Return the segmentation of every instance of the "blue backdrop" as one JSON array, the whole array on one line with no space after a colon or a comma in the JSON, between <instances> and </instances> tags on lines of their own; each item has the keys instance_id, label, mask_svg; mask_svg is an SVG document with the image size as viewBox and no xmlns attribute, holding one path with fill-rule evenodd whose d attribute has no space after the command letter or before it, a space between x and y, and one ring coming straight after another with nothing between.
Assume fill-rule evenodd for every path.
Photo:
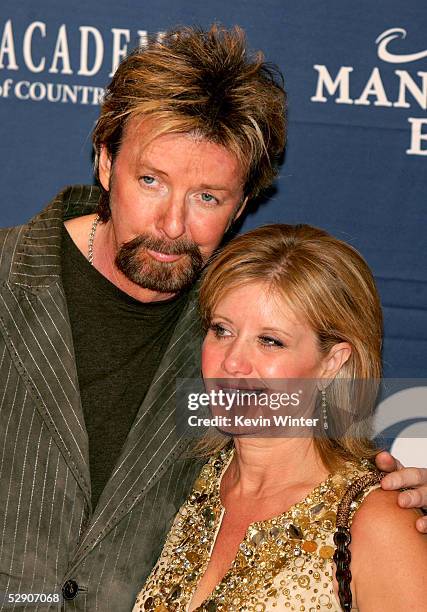
<instances>
[{"instance_id":1,"label":"blue backdrop","mask_svg":"<svg viewBox=\"0 0 427 612\"><path fill-rule=\"evenodd\" d=\"M358 248L373 268L383 300L385 319L384 363L386 376L418 378L427 375L427 250L426 246L427 128L427 4L421 0L359 0L330 0L320 3L308 0L245 0L201 2L178 0L129 0L118 3L107 0L101 6L77 0L63 2L22 0L18 3L1 3L0 12L0 153L2 172L1 226L22 223L38 211L66 184L92 182L91 157L91 130L99 110L99 96L121 57L147 35L181 24L208 25L216 20L227 26L238 24L245 28L251 48L264 50L267 58L281 67L289 94L289 139L286 158L273 196L246 216L242 231L267 222L306 222L321 226Z\"/></svg>"}]
</instances>

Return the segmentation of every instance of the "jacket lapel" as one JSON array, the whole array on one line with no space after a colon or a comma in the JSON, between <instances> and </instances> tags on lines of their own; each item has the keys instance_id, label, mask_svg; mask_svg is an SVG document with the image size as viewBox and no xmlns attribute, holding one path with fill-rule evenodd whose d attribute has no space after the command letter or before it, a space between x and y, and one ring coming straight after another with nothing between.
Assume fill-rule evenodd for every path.
<instances>
[{"instance_id":1,"label":"jacket lapel","mask_svg":"<svg viewBox=\"0 0 427 612\"><path fill-rule=\"evenodd\" d=\"M201 330L197 314L196 291L194 291L177 325L172 338L136 418L114 470L101 496L92 520L77 550L73 565L78 563L123 517L159 479L168 468L188 446L188 437L177 432L175 412L179 379L200 378L200 368Z\"/></svg>"},{"instance_id":2,"label":"jacket lapel","mask_svg":"<svg viewBox=\"0 0 427 612\"><path fill-rule=\"evenodd\" d=\"M72 338L65 298L61 281L61 244L63 200L60 195L51 205L27 225L22 226L11 265L9 278L0 289L3 315L0 324L16 366L34 400L40 414L83 492L90 509L90 484L88 442L79 395L77 375L74 358Z\"/></svg>"},{"instance_id":3,"label":"jacket lapel","mask_svg":"<svg viewBox=\"0 0 427 612\"><path fill-rule=\"evenodd\" d=\"M0 321L16 365L25 381L41 415L85 495L89 509L91 504L88 440L80 399L71 330L61 278L61 235L63 220L92 212L99 198L99 192L96 188L74 187L65 190L39 215L29 224L22 228L12 263L9 279L0 289L0 299L3 303L5 315ZM132 508L188 446L188 438L177 433L175 409L178 379L200 378L200 358L201 330L197 313L196 290L194 290L178 323L148 392L142 404L114 470L101 496L92 518L83 535L70 566L70 572L93 548Z\"/></svg>"}]
</instances>

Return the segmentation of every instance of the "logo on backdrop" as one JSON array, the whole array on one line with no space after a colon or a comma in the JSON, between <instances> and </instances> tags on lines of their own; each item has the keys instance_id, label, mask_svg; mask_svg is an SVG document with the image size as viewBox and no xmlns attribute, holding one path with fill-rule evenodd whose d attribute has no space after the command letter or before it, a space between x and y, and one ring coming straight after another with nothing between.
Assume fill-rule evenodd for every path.
<instances>
[{"instance_id":1,"label":"logo on backdrop","mask_svg":"<svg viewBox=\"0 0 427 612\"><path fill-rule=\"evenodd\" d=\"M408 381L387 379L388 395L379 404L376 411L374 422L374 428L378 445L390 451L405 465L424 467L426 459L425 455L427 432L427 388L425 379Z\"/></svg>"},{"instance_id":2,"label":"logo on backdrop","mask_svg":"<svg viewBox=\"0 0 427 612\"><path fill-rule=\"evenodd\" d=\"M380 68L374 66L359 96L354 98L350 94L350 75L355 69L351 66L341 66L336 73L331 74L327 66L315 64L314 68L317 72L317 81L315 94L311 98L311 102L326 103L331 99L337 104L398 108L418 108L427 111L427 72L418 70L415 75L406 70L398 69L394 70L394 74L397 78L398 90L397 96L392 96L385 88ZM411 53L400 52L398 41L406 38L407 32L401 28L391 28L381 33L376 40L378 58L382 61L391 64L400 64L418 62L423 59L427 58L427 50L417 50ZM427 156L427 117L407 117L410 125L410 146L405 152L409 155L422 155Z\"/></svg>"},{"instance_id":3,"label":"logo on backdrop","mask_svg":"<svg viewBox=\"0 0 427 612\"><path fill-rule=\"evenodd\" d=\"M398 38L406 39L407 31L401 28L392 28L382 33L375 41L378 46L377 52L380 59L390 63L407 63L417 61L421 59L427 58L427 50L422 51L410 54L399 54L393 53L388 50L388 46L391 41Z\"/></svg>"},{"instance_id":4,"label":"logo on backdrop","mask_svg":"<svg viewBox=\"0 0 427 612\"><path fill-rule=\"evenodd\" d=\"M22 33L20 27L14 28L13 20L9 19L5 22L0 38L0 70L11 73L0 84L0 98L13 98L26 101L95 105L101 104L104 91L102 86L94 85L94 77L101 74L103 84L113 75L119 63L128 53L129 49L147 43L149 33L145 30L138 30L134 33L125 28L113 28L106 33L93 26L83 25L77 28L63 24L58 28L52 29L46 22L40 21L31 22ZM29 78L13 78L18 72L27 70ZM158 31L155 36L159 39L165 34ZM56 78L60 78L68 82L57 82ZM40 76L34 78L34 73Z\"/></svg>"}]
</instances>

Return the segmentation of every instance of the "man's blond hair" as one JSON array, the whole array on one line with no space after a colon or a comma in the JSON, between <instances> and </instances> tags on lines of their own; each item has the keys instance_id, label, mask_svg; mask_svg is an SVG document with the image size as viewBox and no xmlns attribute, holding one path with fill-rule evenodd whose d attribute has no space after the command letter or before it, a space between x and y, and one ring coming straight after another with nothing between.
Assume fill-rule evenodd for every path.
<instances>
[{"instance_id":1,"label":"man's blond hair","mask_svg":"<svg viewBox=\"0 0 427 612\"><path fill-rule=\"evenodd\" d=\"M95 154L95 170L98 177L100 150L104 145L112 161L119 150L126 128L131 118L149 119L150 140L165 133L187 133L223 146L235 156L241 165L245 178L245 197L252 198L271 183L276 174L285 143L286 130L285 113L285 94L281 72L273 66L266 63L261 52L252 54L247 50L244 32L239 26L229 30L214 24L207 32L192 26L169 32L160 40L151 40L148 45L137 49L120 64L106 92L100 115L93 134ZM99 210L102 221L109 219L108 195L106 191Z\"/></svg>"}]
</instances>

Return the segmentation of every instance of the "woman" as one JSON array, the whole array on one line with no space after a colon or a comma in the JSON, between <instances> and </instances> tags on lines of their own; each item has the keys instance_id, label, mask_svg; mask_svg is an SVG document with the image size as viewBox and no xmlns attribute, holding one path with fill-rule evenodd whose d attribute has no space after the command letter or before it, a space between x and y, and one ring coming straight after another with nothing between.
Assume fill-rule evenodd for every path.
<instances>
[{"instance_id":1,"label":"woman","mask_svg":"<svg viewBox=\"0 0 427 612\"><path fill-rule=\"evenodd\" d=\"M200 446L211 454L188 499L178 513L159 560L137 600L134 610L234 611L359 609L363 612L425 610L427 563L427 538L414 530L413 511L400 509L396 503L396 493L379 489L380 476L370 462L377 450L362 431L372 404L372 382L379 380L382 318L378 295L368 266L353 248L310 226L270 225L238 237L227 246L206 271L200 291L201 313L207 329L201 364L207 386L229 393L266 390L280 381L295 388L304 386L304 414L320 422L321 428L305 428L303 436L277 435L277 428L260 429L252 419L247 435L239 422L221 428L234 437L206 438ZM348 547L351 523L351 573ZM312 393L315 386L319 389L317 401Z\"/></svg>"}]
</instances>

